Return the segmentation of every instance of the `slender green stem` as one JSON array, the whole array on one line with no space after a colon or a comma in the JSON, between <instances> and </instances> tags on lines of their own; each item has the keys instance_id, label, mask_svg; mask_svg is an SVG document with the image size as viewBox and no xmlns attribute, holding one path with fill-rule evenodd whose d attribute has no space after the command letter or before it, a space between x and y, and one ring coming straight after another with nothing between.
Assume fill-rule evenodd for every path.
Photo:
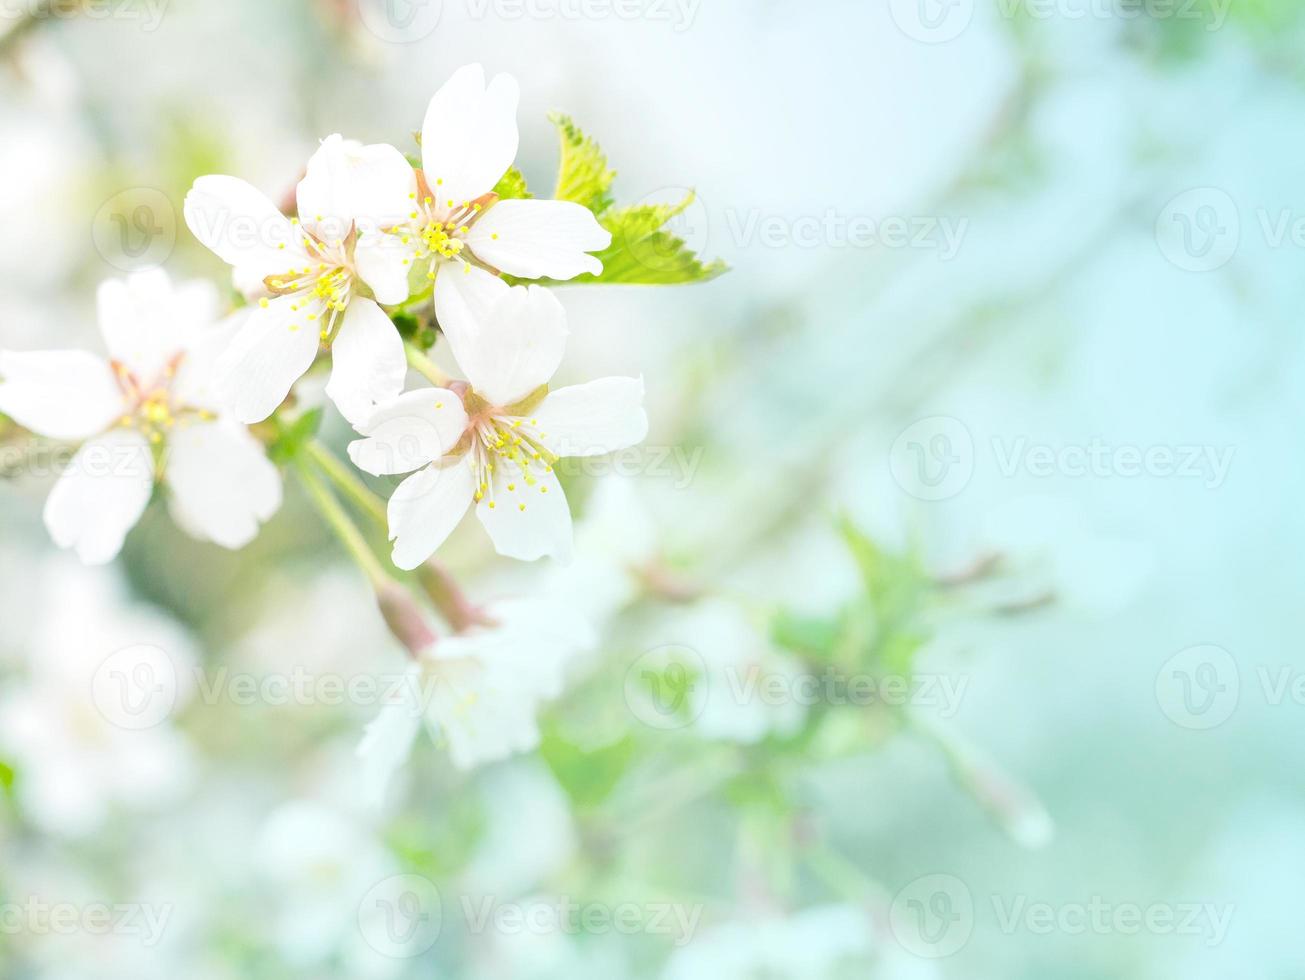
<instances>
[{"instance_id":1,"label":"slender green stem","mask_svg":"<svg viewBox=\"0 0 1305 980\"><path fill-rule=\"evenodd\" d=\"M309 457L341 492L382 528L388 526L387 509L385 502L364 483L361 478L318 441L313 439L305 448Z\"/></svg>"},{"instance_id":2,"label":"slender green stem","mask_svg":"<svg viewBox=\"0 0 1305 980\"><path fill-rule=\"evenodd\" d=\"M318 512L368 578L373 587L379 592L392 584L381 564L368 545L364 536L336 498L308 464L301 460L296 463L296 471Z\"/></svg>"},{"instance_id":3,"label":"slender green stem","mask_svg":"<svg viewBox=\"0 0 1305 980\"><path fill-rule=\"evenodd\" d=\"M408 362L411 367L438 387L446 387L452 380L425 354L409 341L405 341L405 350Z\"/></svg>"}]
</instances>

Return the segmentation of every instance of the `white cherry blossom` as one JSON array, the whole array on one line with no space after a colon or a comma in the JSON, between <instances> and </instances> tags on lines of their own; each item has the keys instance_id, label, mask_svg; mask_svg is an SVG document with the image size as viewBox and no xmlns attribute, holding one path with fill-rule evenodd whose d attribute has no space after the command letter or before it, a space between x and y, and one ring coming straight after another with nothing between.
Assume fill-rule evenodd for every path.
<instances>
[{"instance_id":1,"label":"white cherry blossom","mask_svg":"<svg viewBox=\"0 0 1305 980\"><path fill-rule=\"evenodd\" d=\"M358 265L373 283L384 281L397 293L414 267L434 284L435 309L443 330L463 333L475 329L475 296L500 272L527 279L569 280L584 273L601 274L602 262L589 253L608 248L612 238L587 208L575 202L531 199L499 200L493 190L514 162L519 142L516 114L520 92L515 78L501 73L487 83L482 65L472 64L457 71L431 99L422 128L422 170L408 172L403 188L409 204L403 221L359 240Z\"/></svg>"},{"instance_id":2,"label":"white cherry blossom","mask_svg":"<svg viewBox=\"0 0 1305 980\"><path fill-rule=\"evenodd\" d=\"M454 529L471 503L500 554L527 561L550 555L568 561L573 547L570 509L553 466L559 458L603 454L635 445L648 434L642 379L614 377L550 391L547 385L562 361L568 335L563 308L550 292L538 286L510 288L495 279L498 300L491 303L480 330L449 335L452 353L469 380L451 387L411 390L380 409L359 429L366 438L352 443L349 452L356 466L377 476L417 471L398 487L389 504L389 520L394 562L402 569L416 568L431 556Z\"/></svg>"},{"instance_id":3,"label":"white cherry blossom","mask_svg":"<svg viewBox=\"0 0 1305 980\"><path fill-rule=\"evenodd\" d=\"M234 550L247 545L282 504L281 477L249 430L226 417L212 383L215 365L230 340L230 324L217 324L217 293L206 283L173 284L161 270L150 270L102 283L98 295L99 322L109 359L82 351L0 352L0 410L37 435L82 444L50 493L44 511L44 521L57 546L74 549L85 564L106 564L118 555L126 535L146 510L157 481L167 485L172 516L190 535Z\"/></svg>"},{"instance_id":4,"label":"white cherry blossom","mask_svg":"<svg viewBox=\"0 0 1305 980\"><path fill-rule=\"evenodd\" d=\"M464 770L536 749L540 740L537 716L541 704L562 694L566 666L573 656L593 648L598 640L589 625L562 605L535 599L509 599L487 604L484 610L495 625L438 639L411 668L413 683L407 684L369 726L358 751L368 772L364 783L381 786L405 761L422 722L437 744L445 745L455 766Z\"/></svg>"},{"instance_id":5,"label":"white cherry blossom","mask_svg":"<svg viewBox=\"0 0 1305 980\"><path fill-rule=\"evenodd\" d=\"M195 238L232 266L237 284L258 296L258 305L219 365L219 383L238 420L251 424L269 417L324 350L332 352L332 375L325 391L351 423L367 416L375 405L402 391L407 368L402 339L378 302L397 304L408 298L407 281L373 277L354 252L359 235L384 223L400 220L411 204L404 190L414 171L398 150L382 143L368 146L333 135L327 138L310 160L297 189L298 218L285 217L271 200L245 181L215 174L198 179L185 200L184 215Z\"/></svg>"}]
</instances>

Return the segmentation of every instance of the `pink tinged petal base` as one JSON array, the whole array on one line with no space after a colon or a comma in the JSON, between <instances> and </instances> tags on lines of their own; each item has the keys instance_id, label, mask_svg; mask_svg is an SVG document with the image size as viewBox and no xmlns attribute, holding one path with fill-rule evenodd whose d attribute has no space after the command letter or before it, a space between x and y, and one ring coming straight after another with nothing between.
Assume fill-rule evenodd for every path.
<instances>
[{"instance_id":1,"label":"pink tinged petal base","mask_svg":"<svg viewBox=\"0 0 1305 980\"><path fill-rule=\"evenodd\" d=\"M579 457L599 455L633 446L645 440L650 425L644 406L644 384L641 378L611 377L550 392L534 412L532 428L536 427L549 450L561 457Z\"/></svg>"},{"instance_id":2,"label":"pink tinged petal base","mask_svg":"<svg viewBox=\"0 0 1305 980\"><path fill-rule=\"evenodd\" d=\"M438 459L454 448L466 429L469 420L460 399L454 392L434 387L408 392L376 411L359 430L368 438L353 442L349 447L350 458L360 469L377 476L409 473Z\"/></svg>"},{"instance_id":3,"label":"pink tinged petal base","mask_svg":"<svg viewBox=\"0 0 1305 980\"><path fill-rule=\"evenodd\" d=\"M447 208L450 200L457 206L491 191L516 158L519 140L516 118L520 88L513 77L503 74L497 76L486 86L483 66L474 64L461 68L441 87L429 104L422 128L423 171L439 206Z\"/></svg>"},{"instance_id":4,"label":"pink tinged petal base","mask_svg":"<svg viewBox=\"0 0 1305 980\"><path fill-rule=\"evenodd\" d=\"M403 390L407 373L407 362L402 339L393 323L373 300L355 298L346 309L339 332L332 345L333 369L325 391L346 419L356 427L365 423L380 405L393 401Z\"/></svg>"},{"instance_id":5,"label":"pink tinged petal base","mask_svg":"<svg viewBox=\"0 0 1305 980\"><path fill-rule=\"evenodd\" d=\"M236 420L251 425L269 417L285 399L294 384L312 365L318 353L321 338L315 322L305 319L312 309L304 306L304 298L298 294L272 299L267 306L256 308L218 361L216 384L218 395Z\"/></svg>"},{"instance_id":6,"label":"pink tinged petal base","mask_svg":"<svg viewBox=\"0 0 1305 980\"><path fill-rule=\"evenodd\" d=\"M170 491L170 510L176 523L194 537L234 550L244 547L256 537L261 526L279 510L283 498L280 473L268 459L261 443L244 428L230 423L216 422L177 427L169 437L166 454L165 480Z\"/></svg>"},{"instance_id":7,"label":"pink tinged petal base","mask_svg":"<svg viewBox=\"0 0 1305 980\"><path fill-rule=\"evenodd\" d=\"M44 523L57 546L74 549L84 563L92 565L107 564L118 555L127 534L144 513L152 492L154 467L150 444L135 430L117 429L83 445L52 489L44 510Z\"/></svg>"},{"instance_id":8,"label":"pink tinged petal base","mask_svg":"<svg viewBox=\"0 0 1305 980\"><path fill-rule=\"evenodd\" d=\"M443 543L461 520L471 502L475 491L475 479L469 459L464 455L426 467L406 480L395 490L389 505L389 522L391 539L395 542L393 561L400 569L413 570L429 559Z\"/></svg>"},{"instance_id":9,"label":"pink tinged petal base","mask_svg":"<svg viewBox=\"0 0 1305 980\"><path fill-rule=\"evenodd\" d=\"M81 351L13 352L0 350L0 410L22 426L39 435L59 440L82 440L102 432L117 421L127 409L123 394L108 363L93 354Z\"/></svg>"},{"instance_id":10,"label":"pink tinged petal base","mask_svg":"<svg viewBox=\"0 0 1305 980\"><path fill-rule=\"evenodd\" d=\"M602 261L587 253L605 250L611 243L612 236L586 207L572 202L524 199L501 201L489 208L471 228L466 238L468 246L478 259L499 270L520 277L568 280L584 273L602 274Z\"/></svg>"}]
</instances>

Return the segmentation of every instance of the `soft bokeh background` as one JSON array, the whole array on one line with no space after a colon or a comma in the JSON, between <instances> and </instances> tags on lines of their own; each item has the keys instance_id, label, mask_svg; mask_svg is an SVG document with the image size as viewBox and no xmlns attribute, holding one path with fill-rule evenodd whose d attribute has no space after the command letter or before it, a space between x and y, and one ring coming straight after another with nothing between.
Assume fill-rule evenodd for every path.
<instances>
[{"instance_id":1,"label":"soft bokeh background","mask_svg":"<svg viewBox=\"0 0 1305 980\"><path fill-rule=\"evenodd\" d=\"M113 569L88 571L54 552L38 522L47 480L33 473L0 485L0 775L5 794L0 852L0 974L19 977L620 977L1149 978L1298 977L1304 951L1294 901L1305 866L1305 796L1292 752L1305 708L1296 635L1305 533L1299 502L1305 192L1301 9L1289 0L992 0L673 0L402 3L114 0L55 11L13 0L0 15L0 340L13 349L95 344L94 284L146 261L225 282L225 271L176 220L186 188L201 173L237 173L277 196L290 188L317 140L332 132L409 148L428 98L454 69L473 60L521 79L522 166L537 192L550 187L557 160L549 109L568 110L611 156L620 201L700 196L676 228L697 249L734 267L726 278L686 289L569 288L569 378L643 373L658 445L683 454L581 476L581 572L504 567L474 529L454 537L447 558L476 596L545 592L594 615L604 640L546 719L544 752L462 775L424 741L385 808L365 805L353 750L374 706L246 703L183 688L171 717L143 733L113 729L88 703L89 679L113 650L153 642L203 677L394 673L404 664L363 583L296 494L252 548L236 556L188 541L153 510ZM917 555L935 585L912 673L963 692L952 712L918 700L886 717L847 708L802 741L785 740L805 720L717 699L689 728L661 732L629 705L626 669L659 644L687 644L707 660L786 658L765 641L779 617L793 629L835 614L863 588L839 522L849 520L890 553ZM685 942L651 931L471 928L463 908L488 896L499 905L557 900L701 912ZM387 956L360 908L377 884L406 873L435 883L444 902L441 937L418 958ZM709 599L604 596L604 564L639 532ZM157 944L132 929L41 932L19 911L32 896L85 909L99 903L169 910Z\"/></svg>"}]
</instances>

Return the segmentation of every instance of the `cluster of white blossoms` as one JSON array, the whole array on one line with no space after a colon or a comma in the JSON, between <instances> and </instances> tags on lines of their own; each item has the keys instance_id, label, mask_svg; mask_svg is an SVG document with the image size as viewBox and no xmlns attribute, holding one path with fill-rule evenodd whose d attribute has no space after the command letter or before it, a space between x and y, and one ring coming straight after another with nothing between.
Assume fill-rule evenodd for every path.
<instances>
[{"instance_id":1,"label":"cluster of white blossoms","mask_svg":"<svg viewBox=\"0 0 1305 980\"><path fill-rule=\"evenodd\" d=\"M432 98L422 126L420 167L390 144L365 145L334 134L322 141L297 185L293 218L248 182L221 174L198 178L184 200L184 218L195 238L229 265L246 307L220 320L216 289L200 282L174 286L161 269L102 285L98 312L108 358L84 352L0 352L0 411L36 435L81 445L47 500L44 519L55 542L93 565L114 559L160 485L165 488L174 520L190 534L234 550L247 545L282 504L281 474L273 460L303 462L279 443L289 429L295 386L319 361L331 363L325 393L358 435L348 454L359 469L375 476L405 475L386 510L395 566L405 571L423 567L473 505L497 552L519 560L571 559L571 512L554 467L560 458L616 452L642 441L648 430L642 379L617 377L550 390L565 353L568 331L562 303L545 286L516 280L561 282L604 271L598 253L613 243L591 208L577 202L528 198L512 167L518 146L516 81L472 65L459 70ZM387 621L417 662L414 671L437 686L421 704L397 705L371 729L366 752L381 759L381 778L405 755L422 716L442 733L460 767L532 748L537 742L536 707L560 691L562 661L594 643L587 625L545 610L526 618L559 623L555 637L519 628L517 607L502 603L438 641L403 599L396 618L388 601L401 589L354 552L376 586ZM400 331L395 318L416 312L436 325L466 380L447 380ZM348 494L351 477L319 461L304 485L325 474ZM407 390L410 364L436 385ZM337 532L340 513L316 501Z\"/></svg>"}]
</instances>

